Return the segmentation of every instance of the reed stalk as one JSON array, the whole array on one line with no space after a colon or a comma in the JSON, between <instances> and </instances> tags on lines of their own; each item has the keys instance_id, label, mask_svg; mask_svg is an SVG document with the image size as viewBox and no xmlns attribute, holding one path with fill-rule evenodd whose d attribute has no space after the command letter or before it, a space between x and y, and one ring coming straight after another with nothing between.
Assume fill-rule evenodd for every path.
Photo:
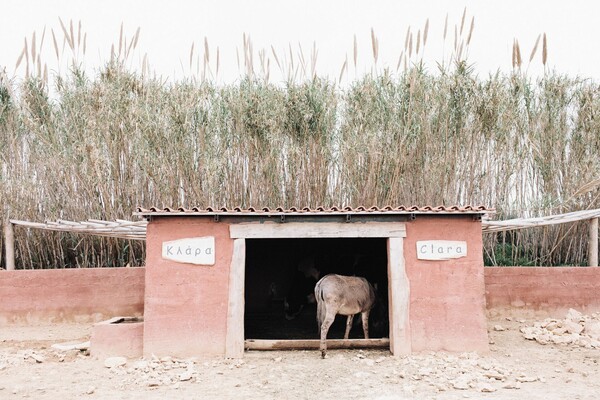
<instances>
[{"instance_id":1,"label":"reed stalk","mask_svg":"<svg viewBox=\"0 0 600 400\"><path fill-rule=\"evenodd\" d=\"M521 72L520 47L515 39L513 73L479 77L465 59L475 20L467 28L464 13L460 25L455 26L455 54L435 72L412 60L414 44L418 54L431 39L427 20L422 36L407 29L403 52L394 75L384 68L356 78L346 87L337 86L336 81L316 74L317 49L314 44L308 60L302 50L279 53L271 47L273 61L288 79L282 84L269 83L270 53L263 50L256 51L249 36L244 36L242 79L232 84L217 84L211 77L211 63L219 70L219 49L212 51L204 38L204 70L194 44L189 53L189 66L197 75L171 83L152 75L146 54L140 72L127 66L138 43L139 29L129 40L123 27L108 63L91 77L75 64L49 82L46 74L34 71L40 52L37 40L28 41L16 64L31 71L21 83L10 79L0 69L0 222L9 217L33 221L56 220L129 219L136 206L288 207L483 204L497 209L496 219L544 215L600 207L600 135L600 90L595 82L550 72L535 81ZM145 248L137 242L16 228L17 268L44 268L143 265ZM486 261L491 264L585 265L587 254L587 227L584 222L485 236ZM76 55L85 43L85 32L61 21L64 43ZM541 39L544 66L548 52L545 33L528 56L531 63ZM374 63L378 61L379 41L372 30L371 41ZM60 57L59 42L51 29L53 53ZM351 60L356 68L358 53L355 37ZM348 70L347 58L340 72L339 81Z\"/></svg>"}]
</instances>

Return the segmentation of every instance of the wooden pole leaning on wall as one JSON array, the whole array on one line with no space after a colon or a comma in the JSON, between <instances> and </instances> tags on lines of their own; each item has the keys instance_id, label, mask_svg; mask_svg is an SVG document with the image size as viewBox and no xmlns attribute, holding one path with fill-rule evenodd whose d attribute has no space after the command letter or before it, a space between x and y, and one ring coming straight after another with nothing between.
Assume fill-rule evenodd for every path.
<instances>
[{"instance_id":1,"label":"wooden pole leaning on wall","mask_svg":"<svg viewBox=\"0 0 600 400\"><path fill-rule=\"evenodd\" d=\"M589 227L589 234L588 257L588 265L592 267L598 267L598 238L599 218L594 218L590 220Z\"/></svg>"},{"instance_id":2,"label":"wooden pole leaning on wall","mask_svg":"<svg viewBox=\"0 0 600 400\"><path fill-rule=\"evenodd\" d=\"M5 246L6 266L6 270L15 270L15 256L14 233L13 224L7 219L4 224L4 240Z\"/></svg>"}]
</instances>

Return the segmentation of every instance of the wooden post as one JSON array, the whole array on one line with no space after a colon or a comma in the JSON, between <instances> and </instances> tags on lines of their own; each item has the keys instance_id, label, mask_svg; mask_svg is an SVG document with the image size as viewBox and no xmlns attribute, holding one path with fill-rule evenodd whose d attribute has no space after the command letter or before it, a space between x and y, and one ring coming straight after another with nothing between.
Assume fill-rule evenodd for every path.
<instances>
[{"instance_id":1,"label":"wooden post","mask_svg":"<svg viewBox=\"0 0 600 400\"><path fill-rule=\"evenodd\" d=\"M242 358L244 353L244 318L245 298L244 294L245 288L245 260L246 246L245 239L235 239L234 241L232 261L230 266L229 285L229 296L226 335L226 339L225 358Z\"/></svg>"},{"instance_id":2,"label":"wooden post","mask_svg":"<svg viewBox=\"0 0 600 400\"><path fill-rule=\"evenodd\" d=\"M590 220L589 227L589 235L588 258L588 265L592 267L598 267L598 238L599 218L594 218Z\"/></svg>"},{"instance_id":3,"label":"wooden post","mask_svg":"<svg viewBox=\"0 0 600 400\"><path fill-rule=\"evenodd\" d=\"M13 225L8 218L5 222L4 227L5 250L6 258L6 270L15 270L15 255L14 234Z\"/></svg>"},{"instance_id":4,"label":"wooden post","mask_svg":"<svg viewBox=\"0 0 600 400\"><path fill-rule=\"evenodd\" d=\"M405 262L403 254L403 237L390 237L388 240L388 266L389 296L390 344L390 350L394 356L406 355L411 353L411 339L409 315L410 297L410 285L405 268Z\"/></svg>"}]
</instances>

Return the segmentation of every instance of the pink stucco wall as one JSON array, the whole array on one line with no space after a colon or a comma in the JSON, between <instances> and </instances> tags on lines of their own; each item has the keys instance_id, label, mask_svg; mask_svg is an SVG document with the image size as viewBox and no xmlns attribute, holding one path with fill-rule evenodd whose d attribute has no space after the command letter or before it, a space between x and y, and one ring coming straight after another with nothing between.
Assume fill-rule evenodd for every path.
<instances>
[{"instance_id":1,"label":"pink stucco wall","mask_svg":"<svg viewBox=\"0 0 600 400\"><path fill-rule=\"evenodd\" d=\"M233 243L229 236L229 224L207 219L176 217L155 219L147 228L147 265L145 269L110 269L19 271L0 273L0 287L3 299L0 305L0 317L6 321L27 320L43 317L47 319L69 319L93 316L96 320L121 315L137 315L144 310L144 354L180 356L224 353L228 305L229 275ZM436 217L418 216L417 220L407 223L407 235L404 248L407 274L411 285L410 323L413 350L475 350L487 348L487 333L485 323L485 294L481 256L481 226L469 216ZM162 259L161 244L165 241L198 236L214 236L216 241L216 262L214 266L196 266ZM470 244L467 258L449 261L430 261L416 260L416 240L439 239L464 240Z\"/></svg>"},{"instance_id":2,"label":"pink stucco wall","mask_svg":"<svg viewBox=\"0 0 600 400\"><path fill-rule=\"evenodd\" d=\"M92 268L86 269L21 270L13 271L0 271L0 325L10 323L39 323L51 321L98 321L115 316L135 316L142 315L144 311L144 268Z\"/></svg>"},{"instance_id":3,"label":"pink stucco wall","mask_svg":"<svg viewBox=\"0 0 600 400\"><path fill-rule=\"evenodd\" d=\"M575 308L580 311L587 312L600 312L600 268L596 267L485 267L487 309L502 311L508 309L515 311L524 310L531 310L550 314L559 315L569 308Z\"/></svg>"},{"instance_id":4,"label":"pink stucco wall","mask_svg":"<svg viewBox=\"0 0 600 400\"><path fill-rule=\"evenodd\" d=\"M487 334L484 271L482 256L482 239L480 222L474 221L472 216L419 216L415 220L407 223L407 236L404 243L404 254L407 273L410 283L410 318L412 347L412 351L433 350L464 351L487 350L489 345ZM467 257L446 261L417 260L417 244L418 240L453 240L466 241L468 245Z\"/></svg>"},{"instance_id":5,"label":"pink stucco wall","mask_svg":"<svg viewBox=\"0 0 600 400\"><path fill-rule=\"evenodd\" d=\"M148 225L144 327L144 354L149 355L194 356L224 354L225 350L226 325L228 306L229 273L233 246L233 242L229 237L229 224L198 218L176 217L157 219ZM176 262L162 259L162 242L179 239L205 236L215 236L215 266L201 266Z\"/></svg>"},{"instance_id":6,"label":"pink stucco wall","mask_svg":"<svg viewBox=\"0 0 600 400\"><path fill-rule=\"evenodd\" d=\"M87 269L38 270L0 271L0 324L15 323L82 320L87 321L98 320L116 316L129 316L142 315L144 307L144 280L145 268L93 268ZM486 305L488 310L530 310L551 313L559 313L571 307L586 312L600 312L600 268L584 267L484 267ZM418 312L419 302L424 302L413 293L413 313ZM424 293L429 289L413 286L413 292ZM414 267L408 266L410 275L414 276ZM413 323L414 329L420 325ZM415 273L422 275L423 271Z\"/></svg>"},{"instance_id":7,"label":"pink stucco wall","mask_svg":"<svg viewBox=\"0 0 600 400\"><path fill-rule=\"evenodd\" d=\"M229 237L229 225L223 222L191 217L160 217L148 225L144 349L145 354L185 356L209 354L224 354L226 333L229 277L233 241ZM410 316L412 347L414 351L429 350L470 351L488 349L488 342L485 309L485 295L481 238L481 225L470 216L420 216L414 221L408 222L404 249L407 273L411 285ZM215 236L217 253L215 266L196 266L161 259L162 242L201 236ZM417 260L416 240L465 240L469 247L467 257L456 260L440 261Z\"/></svg>"},{"instance_id":8,"label":"pink stucco wall","mask_svg":"<svg viewBox=\"0 0 600 400\"><path fill-rule=\"evenodd\" d=\"M183 356L224 354L227 322L229 279L233 242L229 237L229 223L190 217L156 218L148 227L147 267L20 271L0 271L0 323L72 320L101 320L116 316L132 316L144 314L144 354ZM516 308L555 311L573 307L586 312L600 311L600 268L533 268L513 267L483 268L482 260L481 225L470 216L431 216L419 215L416 220L406 222L407 236L404 241L404 254L410 286L410 325L413 351L432 350L467 351L488 349L486 309ZM199 236L215 236L216 262L214 266L199 266L163 260L161 254L161 242ZM468 244L468 257L448 261L417 260L417 240L465 240Z\"/></svg>"}]
</instances>

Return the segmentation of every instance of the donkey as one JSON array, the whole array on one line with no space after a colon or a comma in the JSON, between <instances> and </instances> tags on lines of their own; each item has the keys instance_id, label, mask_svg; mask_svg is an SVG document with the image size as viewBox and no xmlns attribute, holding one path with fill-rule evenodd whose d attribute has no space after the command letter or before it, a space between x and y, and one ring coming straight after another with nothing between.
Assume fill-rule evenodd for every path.
<instances>
[{"instance_id":1,"label":"donkey","mask_svg":"<svg viewBox=\"0 0 600 400\"><path fill-rule=\"evenodd\" d=\"M317 301L317 320L320 333L320 345L321 357L325 358L327 349L326 342L328 331L337 314L346 315L347 319L345 334L344 339L348 339L354 315L361 312L363 330L365 339L369 339L368 321L370 312L375 303L376 297L374 288L365 278L353 276L346 276L333 274L329 274L320 279L315 286L315 297Z\"/></svg>"}]
</instances>

